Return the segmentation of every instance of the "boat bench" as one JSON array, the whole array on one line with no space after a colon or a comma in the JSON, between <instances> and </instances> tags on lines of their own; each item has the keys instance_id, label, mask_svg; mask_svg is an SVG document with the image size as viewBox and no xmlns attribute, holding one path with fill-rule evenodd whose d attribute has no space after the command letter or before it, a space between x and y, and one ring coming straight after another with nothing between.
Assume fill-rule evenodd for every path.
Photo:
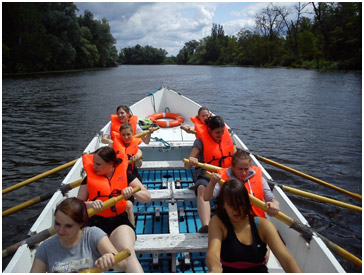
<instances>
[{"instance_id":1,"label":"boat bench","mask_svg":"<svg viewBox=\"0 0 364 275\"><path fill-rule=\"evenodd\" d=\"M158 190L149 190L149 191L151 195L151 200L154 201L173 201L173 200L177 201L192 200L196 200L196 196L194 191L193 190L185 189L160 189Z\"/></svg>"},{"instance_id":2,"label":"boat bench","mask_svg":"<svg viewBox=\"0 0 364 275\"><path fill-rule=\"evenodd\" d=\"M149 234L137 235L137 239L134 248L136 253L167 253L190 252L203 252L207 251L208 243L208 234L196 233L181 233L179 234Z\"/></svg>"}]
</instances>

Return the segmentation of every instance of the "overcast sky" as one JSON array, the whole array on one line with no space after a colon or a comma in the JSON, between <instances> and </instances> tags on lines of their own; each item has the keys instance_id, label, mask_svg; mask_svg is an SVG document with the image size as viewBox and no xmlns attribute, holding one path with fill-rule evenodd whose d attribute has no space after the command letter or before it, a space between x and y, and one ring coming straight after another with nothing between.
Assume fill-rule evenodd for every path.
<instances>
[{"instance_id":1,"label":"overcast sky","mask_svg":"<svg viewBox=\"0 0 364 275\"><path fill-rule=\"evenodd\" d=\"M268 6L270 2L214 2L210 3L204 2L75 2L79 10L79 14L83 14L86 9L92 12L95 19L100 20L105 17L110 24L112 36L117 40L116 46L118 51L123 48L128 47L133 47L137 44L144 46L148 45L153 47L165 49L168 53L167 57L172 55L176 56L185 43L195 39L197 41L211 34L212 23L222 24L226 35L236 35L242 28L253 29L255 25L255 16L258 11ZM294 3L276 3L276 5L293 7Z\"/></svg>"}]
</instances>

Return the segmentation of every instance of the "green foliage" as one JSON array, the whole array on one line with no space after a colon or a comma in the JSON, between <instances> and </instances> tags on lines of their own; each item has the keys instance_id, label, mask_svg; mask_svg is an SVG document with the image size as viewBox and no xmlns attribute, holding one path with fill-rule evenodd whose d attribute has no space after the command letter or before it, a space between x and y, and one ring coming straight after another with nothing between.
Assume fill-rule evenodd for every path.
<instances>
[{"instance_id":1,"label":"green foliage","mask_svg":"<svg viewBox=\"0 0 364 275\"><path fill-rule=\"evenodd\" d=\"M119 56L119 63L122 64L161 64L165 60L167 53L164 49L158 49L147 45L147 46L143 47L138 44L134 47L124 48L120 51Z\"/></svg>"},{"instance_id":2,"label":"green foliage","mask_svg":"<svg viewBox=\"0 0 364 275\"><path fill-rule=\"evenodd\" d=\"M77 7L72 3L66 2L38 2L34 3L28 2L8 2L3 4L3 45L6 45L6 54L3 59L3 71L7 73L34 72L43 71L116 66L118 61L118 54L115 45L115 40L111 34L109 24L106 19L99 21L94 19L91 12L85 11L83 16L77 17L76 14Z\"/></svg>"},{"instance_id":3,"label":"green foliage","mask_svg":"<svg viewBox=\"0 0 364 275\"><path fill-rule=\"evenodd\" d=\"M329 3L317 2L296 5L296 20L288 20L290 14L285 9L271 5L257 13L255 32L243 29L238 33L237 37L225 35L222 25L212 24L211 35L204 38L199 41L194 40L187 42L177 55L177 64L217 65L233 64L247 66L279 66L330 69L350 69L361 70L362 39L361 14L362 9L361 2ZM308 5L312 5L316 15L313 20L302 16L302 11Z\"/></svg>"}]
</instances>

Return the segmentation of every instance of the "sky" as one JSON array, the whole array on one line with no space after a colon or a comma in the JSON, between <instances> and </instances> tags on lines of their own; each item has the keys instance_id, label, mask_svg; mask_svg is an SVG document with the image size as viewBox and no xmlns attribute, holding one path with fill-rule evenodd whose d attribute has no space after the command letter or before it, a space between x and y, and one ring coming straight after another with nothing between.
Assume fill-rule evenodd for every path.
<instances>
[{"instance_id":1,"label":"sky","mask_svg":"<svg viewBox=\"0 0 364 275\"><path fill-rule=\"evenodd\" d=\"M144 47L148 45L156 48L160 48L164 49L168 52L167 56L176 56L186 43L192 40L199 40L211 34L212 23L223 25L225 35L235 35L243 28L251 30L255 27L255 15L262 9L268 6L270 2L74 2L79 10L79 15L83 15L85 10L90 10L96 20L107 19L109 23L113 37L116 39L116 47L118 51L126 47L133 47L138 44ZM285 2L279 3L275 2L275 5L284 6L292 8L298 2Z\"/></svg>"}]
</instances>

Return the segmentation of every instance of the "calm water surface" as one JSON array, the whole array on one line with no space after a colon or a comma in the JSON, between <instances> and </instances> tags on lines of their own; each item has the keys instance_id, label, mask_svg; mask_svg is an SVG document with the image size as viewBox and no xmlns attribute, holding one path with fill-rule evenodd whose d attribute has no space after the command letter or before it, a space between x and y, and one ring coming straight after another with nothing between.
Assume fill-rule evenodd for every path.
<instances>
[{"instance_id":1,"label":"calm water surface","mask_svg":"<svg viewBox=\"0 0 364 275\"><path fill-rule=\"evenodd\" d=\"M4 188L77 158L93 137L109 120L109 116L119 104L131 105L159 87L167 86L199 103L208 107L216 114L222 116L235 133L239 135L251 151L353 192L362 194L362 74L331 72L323 73L303 70L242 68L236 67L189 66L121 66L117 68L96 71L7 79L2 80L2 180ZM288 195L314 228L332 241L360 258L362 249L362 213L316 202L293 195ZM5 248L23 239L47 202L44 202L2 219L2 243ZM57 189L67 170L2 196L3 210L42 194ZM328 188L298 177L268 165L264 165L276 182L358 205L354 199ZM361 272L360 268L338 257L340 262L348 272ZM2 264L4 269L10 259L5 259Z\"/></svg>"}]
</instances>

